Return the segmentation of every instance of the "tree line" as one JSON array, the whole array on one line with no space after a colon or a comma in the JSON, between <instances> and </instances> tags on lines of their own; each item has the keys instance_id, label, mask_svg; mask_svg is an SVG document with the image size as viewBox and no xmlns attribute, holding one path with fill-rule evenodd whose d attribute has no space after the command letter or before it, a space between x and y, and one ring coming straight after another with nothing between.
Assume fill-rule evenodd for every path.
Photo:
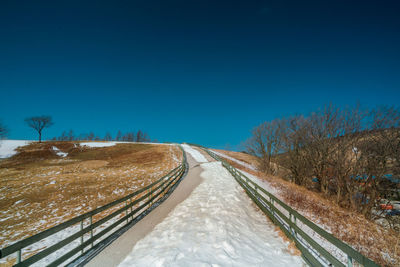
<instances>
[{"instance_id":1,"label":"tree line","mask_svg":"<svg viewBox=\"0 0 400 267\"><path fill-rule=\"evenodd\" d=\"M115 141L138 142L151 142L149 135L141 130L128 132L124 133L119 130L113 138L112 133L108 132L102 137L99 135L93 133L93 132L75 135L72 129L68 131L63 131L61 135L57 137L53 137L52 140L57 141L79 141L77 140L85 141L83 140L90 141Z\"/></svg>"},{"instance_id":2,"label":"tree line","mask_svg":"<svg viewBox=\"0 0 400 267\"><path fill-rule=\"evenodd\" d=\"M72 129L69 131L64 131L60 136L54 137L50 140L57 141L75 141L79 140L96 141L115 141L138 142L151 142L149 135L141 130L123 133L119 130L113 139L112 135L108 131L104 137L97 135L92 132L83 134L75 135ZM28 127L29 127L36 131L38 135L39 144L42 140L42 134L43 130L50 127L54 124L53 120L51 116L36 116L30 117L24 120ZM8 129L0 121L0 139L6 138L8 134Z\"/></svg>"},{"instance_id":3,"label":"tree line","mask_svg":"<svg viewBox=\"0 0 400 267\"><path fill-rule=\"evenodd\" d=\"M323 108L306 116L300 115L277 119L260 124L252 130L252 135L245 143L247 152L258 157L259 161L259 169L265 173L279 175L294 183L317 191L327 198L332 199L341 206L350 208L359 212L367 217L371 217L373 208L378 204L380 199L399 189L399 184L393 183L394 179L400 179L400 108L383 106L367 110L359 107L347 108L340 108L333 105L328 105Z\"/></svg>"}]
</instances>

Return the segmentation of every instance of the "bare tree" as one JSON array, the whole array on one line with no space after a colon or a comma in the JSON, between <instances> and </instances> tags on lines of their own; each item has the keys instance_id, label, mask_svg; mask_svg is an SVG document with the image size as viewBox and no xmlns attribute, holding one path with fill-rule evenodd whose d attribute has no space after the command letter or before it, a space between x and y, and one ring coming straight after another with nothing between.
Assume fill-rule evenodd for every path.
<instances>
[{"instance_id":1,"label":"bare tree","mask_svg":"<svg viewBox=\"0 0 400 267\"><path fill-rule=\"evenodd\" d=\"M68 133L68 138L67 136L68 141L72 141L76 139L75 138L73 130L71 129Z\"/></svg>"},{"instance_id":2,"label":"bare tree","mask_svg":"<svg viewBox=\"0 0 400 267\"><path fill-rule=\"evenodd\" d=\"M334 190L336 190L336 203L340 204L341 200L345 206L350 205L354 210L357 207L356 198L359 188L359 184L358 177L361 172L360 158L361 154L360 146L362 141L363 136L361 133L364 129L363 121L368 114L358 106L353 109L348 108L342 111L339 118L340 124L339 136L334 140L333 151L329 160L329 164L332 170L334 182Z\"/></svg>"},{"instance_id":3,"label":"bare tree","mask_svg":"<svg viewBox=\"0 0 400 267\"><path fill-rule=\"evenodd\" d=\"M147 133L143 132L140 130L139 129L136 135L136 142L150 142L150 139Z\"/></svg>"},{"instance_id":4,"label":"bare tree","mask_svg":"<svg viewBox=\"0 0 400 267\"><path fill-rule=\"evenodd\" d=\"M0 139L3 139L7 136L8 132L7 128L0 122Z\"/></svg>"},{"instance_id":5,"label":"bare tree","mask_svg":"<svg viewBox=\"0 0 400 267\"><path fill-rule=\"evenodd\" d=\"M251 154L257 156L259 159L260 170L269 173L269 174L274 173L275 168L272 163L272 158L281 150L282 140L282 124L280 120L275 120L271 122L265 122L253 129L251 138L247 140L246 145L247 151Z\"/></svg>"},{"instance_id":6,"label":"bare tree","mask_svg":"<svg viewBox=\"0 0 400 267\"><path fill-rule=\"evenodd\" d=\"M360 160L363 165L363 171L364 185L361 192L362 197L368 201L361 203L359 210L362 214L369 218L372 214L372 208L377 204L377 200L384 195L387 191L392 189L387 179L387 175L392 175L396 176L400 175L399 171L400 135L400 110L393 107L388 107L384 106L372 110L370 114L371 121L370 129L370 133L361 145L361 158Z\"/></svg>"},{"instance_id":7,"label":"bare tree","mask_svg":"<svg viewBox=\"0 0 400 267\"><path fill-rule=\"evenodd\" d=\"M122 132L119 130L115 138L115 141L120 141L122 137Z\"/></svg>"},{"instance_id":8,"label":"bare tree","mask_svg":"<svg viewBox=\"0 0 400 267\"><path fill-rule=\"evenodd\" d=\"M67 135L66 131L63 131L61 136L58 137L58 141L67 141L68 138Z\"/></svg>"},{"instance_id":9,"label":"bare tree","mask_svg":"<svg viewBox=\"0 0 400 267\"><path fill-rule=\"evenodd\" d=\"M143 132L141 140L141 142L151 142L151 140L147 133L145 132Z\"/></svg>"},{"instance_id":10,"label":"bare tree","mask_svg":"<svg viewBox=\"0 0 400 267\"><path fill-rule=\"evenodd\" d=\"M138 131L136 135L136 142L143 142L144 140L143 141L144 137L143 139L143 134L141 130L138 130Z\"/></svg>"},{"instance_id":11,"label":"bare tree","mask_svg":"<svg viewBox=\"0 0 400 267\"><path fill-rule=\"evenodd\" d=\"M78 140L87 140L87 134L86 133L83 133L79 134L79 135L77 139Z\"/></svg>"},{"instance_id":12,"label":"bare tree","mask_svg":"<svg viewBox=\"0 0 400 267\"><path fill-rule=\"evenodd\" d=\"M95 139L95 134L92 132L90 132L87 137L87 140L92 141Z\"/></svg>"},{"instance_id":13,"label":"bare tree","mask_svg":"<svg viewBox=\"0 0 400 267\"><path fill-rule=\"evenodd\" d=\"M311 180L312 175L311 170L312 170L311 165L306 156L305 144L307 143L306 136L307 138L307 128L306 119L302 116L295 116L283 121L282 141L283 147L285 154L280 161L281 166L282 165L290 171L291 181L299 185L307 186L307 180Z\"/></svg>"},{"instance_id":14,"label":"bare tree","mask_svg":"<svg viewBox=\"0 0 400 267\"><path fill-rule=\"evenodd\" d=\"M126 134L122 136L122 140L125 141L130 142L134 142L135 135L134 132L127 132Z\"/></svg>"},{"instance_id":15,"label":"bare tree","mask_svg":"<svg viewBox=\"0 0 400 267\"><path fill-rule=\"evenodd\" d=\"M104 138L105 141L111 141L112 139L112 137L110 133L108 132L107 132Z\"/></svg>"},{"instance_id":16,"label":"bare tree","mask_svg":"<svg viewBox=\"0 0 400 267\"><path fill-rule=\"evenodd\" d=\"M368 112L359 107L342 109L329 105L306 117L298 116L264 123L253 129L251 137L246 142L247 151L259 158L261 170L271 173L275 166L280 166L286 178L299 185L317 188L325 197L335 200L340 206L353 209L368 218L377 216L376 208L385 198L388 202L391 195L397 194L398 186L393 180L400 176L400 109L386 106L376 108ZM393 179L387 179L392 175Z\"/></svg>"},{"instance_id":17,"label":"bare tree","mask_svg":"<svg viewBox=\"0 0 400 267\"><path fill-rule=\"evenodd\" d=\"M331 182L333 182L333 177L332 168L329 163L330 158L334 151L335 138L339 136L340 130L340 110L332 105L323 107L325 108L313 113L307 118L307 130L308 132L305 140L307 141L304 147L306 151L307 160L312 164L313 174L318 180L319 185L319 189L326 196L328 195Z\"/></svg>"},{"instance_id":18,"label":"bare tree","mask_svg":"<svg viewBox=\"0 0 400 267\"><path fill-rule=\"evenodd\" d=\"M28 125L30 127L36 131L38 131L37 132L39 136L39 144L41 141L42 133L43 129L47 128L53 125L53 124L51 116L39 116L35 117L30 117L25 119L25 121Z\"/></svg>"}]
</instances>

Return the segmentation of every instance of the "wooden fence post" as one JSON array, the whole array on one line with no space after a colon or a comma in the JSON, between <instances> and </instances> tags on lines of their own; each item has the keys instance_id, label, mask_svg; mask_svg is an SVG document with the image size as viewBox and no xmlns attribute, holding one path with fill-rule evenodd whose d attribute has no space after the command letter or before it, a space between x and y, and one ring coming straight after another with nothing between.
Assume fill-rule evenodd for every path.
<instances>
[{"instance_id":1,"label":"wooden fence post","mask_svg":"<svg viewBox=\"0 0 400 267\"><path fill-rule=\"evenodd\" d=\"M128 209L127 207L125 212L126 214L127 219L126 217L126 219L127 225L129 221L128 210ZM129 206L128 205L128 200L126 200L125 203L125 207Z\"/></svg>"},{"instance_id":2,"label":"wooden fence post","mask_svg":"<svg viewBox=\"0 0 400 267\"><path fill-rule=\"evenodd\" d=\"M83 240L84 236L83 233L80 238L80 240L81 246L83 244ZM81 220L80 225L80 229L82 232L83 228L83 220ZM83 254L84 253L84 249L82 246L81 252Z\"/></svg>"},{"instance_id":3,"label":"wooden fence post","mask_svg":"<svg viewBox=\"0 0 400 267\"><path fill-rule=\"evenodd\" d=\"M93 229L91 229L90 236L91 240L93 237ZM92 216L89 217L90 226L92 226ZM93 247L93 240L91 243L91 247Z\"/></svg>"},{"instance_id":4,"label":"wooden fence post","mask_svg":"<svg viewBox=\"0 0 400 267\"><path fill-rule=\"evenodd\" d=\"M347 266L349 267L353 267L353 261L352 256L351 258L348 254L348 262Z\"/></svg>"},{"instance_id":5,"label":"wooden fence post","mask_svg":"<svg viewBox=\"0 0 400 267\"><path fill-rule=\"evenodd\" d=\"M19 262L20 264L22 260L22 256L21 253L22 255L22 250L21 249L17 251L17 256L16 261L17 265Z\"/></svg>"}]
</instances>

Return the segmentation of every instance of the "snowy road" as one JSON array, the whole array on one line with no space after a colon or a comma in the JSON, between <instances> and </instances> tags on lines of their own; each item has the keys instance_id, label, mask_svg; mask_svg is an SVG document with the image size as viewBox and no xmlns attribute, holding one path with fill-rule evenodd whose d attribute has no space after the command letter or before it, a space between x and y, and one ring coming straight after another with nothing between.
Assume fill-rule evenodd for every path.
<instances>
[{"instance_id":1,"label":"snowy road","mask_svg":"<svg viewBox=\"0 0 400 267\"><path fill-rule=\"evenodd\" d=\"M259 211L230 174L219 162L201 163L203 171L200 175L203 180L186 199L177 205L166 217L161 223L157 224L152 231L136 243L131 252L120 264L121 267L130 266L303 266L304 263L300 256L295 256L289 253L288 243L278 236L274 225ZM184 146L185 151L192 155L197 161L204 162L203 158L198 155L198 151L188 146Z\"/></svg>"}]
</instances>

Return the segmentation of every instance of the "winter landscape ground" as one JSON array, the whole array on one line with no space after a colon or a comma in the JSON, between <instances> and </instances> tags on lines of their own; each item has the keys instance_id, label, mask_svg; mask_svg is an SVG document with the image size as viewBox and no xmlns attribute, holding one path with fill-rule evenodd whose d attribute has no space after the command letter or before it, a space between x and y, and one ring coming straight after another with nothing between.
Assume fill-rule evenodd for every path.
<instances>
[{"instance_id":1,"label":"winter landscape ground","mask_svg":"<svg viewBox=\"0 0 400 267\"><path fill-rule=\"evenodd\" d=\"M368 220L359 214L342 208L325 199L320 195L316 193L272 175L267 175L257 170L258 159L255 157L245 153L220 150L211 150L226 160L262 187L299 212L313 222L321 227L328 232L333 234L337 238L347 243L360 252L383 266L396 266L400 264L400 237L398 233L379 223ZM329 247L329 244L321 240L323 247L330 249L331 253L336 254L343 258L337 250ZM318 235L314 235L316 239L319 239Z\"/></svg>"},{"instance_id":2,"label":"winter landscape ground","mask_svg":"<svg viewBox=\"0 0 400 267\"><path fill-rule=\"evenodd\" d=\"M90 267L129 266L219 266L271 266L400 267L400 0L330 1L306 0L186 1L182 0L116 1L3 1L0 6L0 267L21 266L86 266Z\"/></svg>"},{"instance_id":3,"label":"winter landscape ground","mask_svg":"<svg viewBox=\"0 0 400 267\"><path fill-rule=\"evenodd\" d=\"M301 266L305 264L299 256L290 251L288 242L280 237L274 226L255 206L232 177L219 162L210 162L198 151L186 145L185 149L200 165L203 170L201 174L202 182L192 193L188 198L181 203L149 234L135 245L132 251L119 266L205 266L209 265L218 266Z\"/></svg>"},{"instance_id":4,"label":"winter landscape ground","mask_svg":"<svg viewBox=\"0 0 400 267\"><path fill-rule=\"evenodd\" d=\"M173 145L143 144L132 144L120 142L47 142L39 144L22 141L5 140L1 141L0 182L0 247L4 247L22 239L30 236L131 193L136 189L147 185L179 165L182 159L182 154L179 148Z\"/></svg>"},{"instance_id":5,"label":"winter landscape ground","mask_svg":"<svg viewBox=\"0 0 400 267\"><path fill-rule=\"evenodd\" d=\"M47 142L40 144L27 141L11 141L2 141L0 168L0 189L2 193L0 201L0 247L6 246L130 193L135 189L145 186L181 163L182 153L176 145L150 144L137 144L118 142ZM193 159L190 168L201 167L199 178L201 182L156 225L145 233L142 238L127 248L128 253L121 258L119 266L206 266L305 266L300 253L252 202L233 178L221 165L198 148L183 144L184 151ZM261 186L294 208L315 223L378 263L389 266L395 266L399 263L398 239L394 233L357 215L334 206L319 196L276 177L257 172L257 159L249 154L220 150L213 150ZM340 258L345 257L321 239L320 243L329 251ZM7 266L14 262L3 258L1 264ZM47 243L41 243L44 248Z\"/></svg>"}]
</instances>

